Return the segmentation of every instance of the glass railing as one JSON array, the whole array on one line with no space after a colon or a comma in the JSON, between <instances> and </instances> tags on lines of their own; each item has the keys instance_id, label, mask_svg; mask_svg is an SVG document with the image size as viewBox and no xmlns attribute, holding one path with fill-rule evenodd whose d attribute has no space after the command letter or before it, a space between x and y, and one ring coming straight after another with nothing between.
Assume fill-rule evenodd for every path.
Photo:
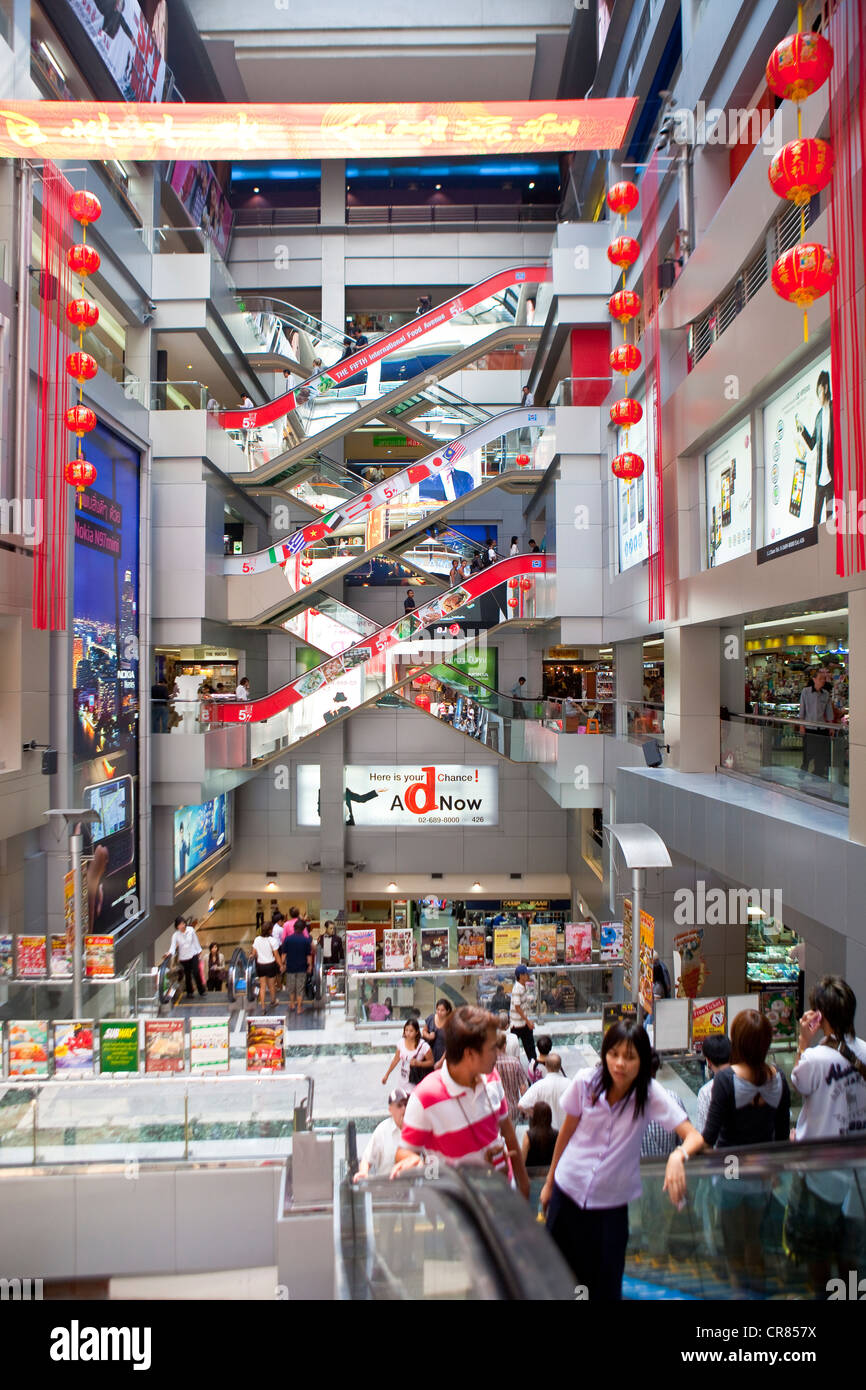
<instances>
[{"instance_id":1,"label":"glass railing","mask_svg":"<svg viewBox=\"0 0 866 1390\"><path fill-rule=\"evenodd\" d=\"M0 1020L45 1020L74 1018L72 977L55 975L44 979L18 979L4 977L1 982L3 989L3 1001L0 1005ZM85 977L82 981L82 1007L85 1018L128 1018L135 1009L139 961L118 975L99 979Z\"/></svg>"},{"instance_id":2,"label":"glass railing","mask_svg":"<svg viewBox=\"0 0 866 1390\"><path fill-rule=\"evenodd\" d=\"M153 381L149 389L149 409L154 410L206 410L208 403L211 398L207 387L199 381L191 380L179 380L175 381Z\"/></svg>"},{"instance_id":3,"label":"glass railing","mask_svg":"<svg viewBox=\"0 0 866 1390\"><path fill-rule=\"evenodd\" d=\"M387 1025L432 1013L438 997L448 998L456 1008L465 1004L482 1007L495 1013L509 1009L508 991L514 979L514 966L498 967L491 964L482 968L470 967L455 970L394 972L360 972L349 969L346 975L346 1014L357 1025ZM536 1017L540 1024L545 1018L570 1019L601 1017L604 1004L622 998L622 967L602 964L570 965L532 966Z\"/></svg>"},{"instance_id":4,"label":"glass railing","mask_svg":"<svg viewBox=\"0 0 866 1390\"><path fill-rule=\"evenodd\" d=\"M485 1301L566 1300L572 1298L574 1280L553 1242L536 1222L530 1205L499 1175L484 1168L450 1169L443 1163L435 1176L424 1176L424 1169L392 1182L385 1177L354 1182L349 1172L340 1185L336 1243L337 1283L340 1299L355 1301Z\"/></svg>"},{"instance_id":5,"label":"glass railing","mask_svg":"<svg viewBox=\"0 0 866 1390\"><path fill-rule=\"evenodd\" d=\"M625 718L626 738L639 742L651 737L661 737L663 732L664 706L658 703L622 701Z\"/></svg>"},{"instance_id":6,"label":"glass railing","mask_svg":"<svg viewBox=\"0 0 866 1390\"><path fill-rule=\"evenodd\" d=\"M5 1089L4 1102L0 1109L0 1165L80 1163L89 1160L201 1159L282 1155L290 1152L296 1108L312 1117L313 1080L302 1075L283 1072L252 1076L190 1077L173 1076L60 1080L14 1080Z\"/></svg>"},{"instance_id":7,"label":"glass railing","mask_svg":"<svg viewBox=\"0 0 866 1390\"><path fill-rule=\"evenodd\" d=\"M613 384L613 378L569 378L559 380L550 400L550 405L573 406L598 406L603 400Z\"/></svg>"},{"instance_id":8,"label":"glass railing","mask_svg":"<svg viewBox=\"0 0 866 1390\"><path fill-rule=\"evenodd\" d=\"M720 723L720 769L739 773L771 784L842 806L847 806L849 801L849 744L847 727L749 715L731 715Z\"/></svg>"},{"instance_id":9,"label":"glass railing","mask_svg":"<svg viewBox=\"0 0 866 1390\"><path fill-rule=\"evenodd\" d=\"M664 1160L644 1160L641 1164L643 1196L630 1205L626 1278L639 1284L632 1296L698 1299L783 1299L826 1300L832 1291L828 1280L841 1277L846 1292L848 1268L862 1268L863 1234L866 1229L866 1145L861 1138L749 1147L700 1155L687 1164L687 1197L683 1210L676 1210L662 1191L665 1168Z\"/></svg>"}]
</instances>

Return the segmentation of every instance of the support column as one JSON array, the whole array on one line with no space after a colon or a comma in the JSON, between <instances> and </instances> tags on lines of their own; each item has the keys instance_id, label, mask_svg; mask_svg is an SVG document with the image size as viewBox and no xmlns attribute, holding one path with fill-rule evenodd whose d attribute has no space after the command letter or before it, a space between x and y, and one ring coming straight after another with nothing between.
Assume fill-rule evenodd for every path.
<instances>
[{"instance_id":1,"label":"support column","mask_svg":"<svg viewBox=\"0 0 866 1390\"><path fill-rule=\"evenodd\" d=\"M345 909L345 823L344 780L344 725L321 733L318 742L321 776L320 805L321 831L321 903L320 921L329 918L336 919L340 911Z\"/></svg>"},{"instance_id":2,"label":"support column","mask_svg":"<svg viewBox=\"0 0 866 1390\"><path fill-rule=\"evenodd\" d=\"M745 693L746 671L744 627L740 625L720 629L720 704L725 707L733 714L745 714Z\"/></svg>"},{"instance_id":3,"label":"support column","mask_svg":"<svg viewBox=\"0 0 866 1390\"><path fill-rule=\"evenodd\" d=\"M866 590L857 589L849 593L849 723L848 728L849 752L849 839L866 846L866 720Z\"/></svg>"},{"instance_id":4,"label":"support column","mask_svg":"<svg viewBox=\"0 0 866 1390\"><path fill-rule=\"evenodd\" d=\"M720 719L720 628L691 626L666 630L664 640L665 676L665 741L671 746L670 763L681 772L714 772L719 760Z\"/></svg>"},{"instance_id":5,"label":"support column","mask_svg":"<svg viewBox=\"0 0 866 1390\"><path fill-rule=\"evenodd\" d=\"M345 228L345 160L327 160L322 162L321 181L322 269L321 273L322 293L321 317L326 322L342 330L345 326L345 264L346 238L344 233L327 229Z\"/></svg>"}]
</instances>

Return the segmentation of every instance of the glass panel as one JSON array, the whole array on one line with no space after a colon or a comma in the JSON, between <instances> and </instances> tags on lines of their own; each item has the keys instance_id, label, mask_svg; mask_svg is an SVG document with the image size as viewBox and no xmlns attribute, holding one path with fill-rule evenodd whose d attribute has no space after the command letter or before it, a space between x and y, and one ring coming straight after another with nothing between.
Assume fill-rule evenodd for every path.
<instances>
[{"instance_id":1,"label":"glass panel","mask_svg":"<svg viewBox=\"0 0 866 1390\"><path fill-rule=\"evenodd\" d=\"M405 1021L419 1012L423 1018L433 1012L436 999L443 995L456 1007L465 1004L476 1005L497 1012L508 1008L508 996L504 986L513 979L513 968L492 966L444 972L418 971L402 973L347 972L347 1014L357 1024L393 1025L392 1021ZM536 1016L540 1022L547 1014L562 1019L601 1015L603 1004L621 998L621 967L584 965L570 966L532 967L536 993Z\"/></svg>"},{"instance_id":2,"label":"glass panel","mask_svg":"<svg viewBox=\"0 0 866 1390\"><path fill-rule=\"evenodd\" d=\"M721 723L720 769L739 772L761 780L843 806L848 806L849 756L847 728L802 723L798 721L754 716L732 715Z\"/></svg>"}]
</instances>

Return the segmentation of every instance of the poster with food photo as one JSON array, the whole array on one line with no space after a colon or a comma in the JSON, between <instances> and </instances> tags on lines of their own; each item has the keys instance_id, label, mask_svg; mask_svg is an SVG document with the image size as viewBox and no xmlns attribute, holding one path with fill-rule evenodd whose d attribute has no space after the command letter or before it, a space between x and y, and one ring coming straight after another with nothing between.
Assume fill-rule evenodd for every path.
<instances>
[{"instance_id":1,"label":"poster with food photo","mask_svg":"<svg viewBox=\"0 0 866 1390\"><path fill-rule=\"evenodd\" d=\"M48 1077L48 1022L45 1020L29 1021L12 1021L8 1022L9 1078L32 1077Z\"/></svg>"},{"instance_id":2,"label":"poster with food photo","mask_svg":"<svg viewBox=\"0 0 866 1390\"><path fill-rule=\"evenodd\" d=\"M59 1021L54 1024L54 1073L56 1077L81 1076L92 1076L94 1068L94 1046L92 1021Z\"/></svg>"},{"instance_id":3,"label":"poster with food photo","mask_svg":"<svg viewBox=\"0 0 866 1390\"><path fill-rule=\"evenodd\" d=\"M114 977L114 939L110 936L101 936L87 935L85 939L85 976L89 978L104 977Z\"/></svg>"},{"instance_id":4,"label":"poster with food photo","mask_svg":"<svg viewBox=\"0 0 866 1390\"><path fill-rule=\"evenodd\" d=\"M426 970L435 969L447 970L449 966L449 935L447 930L431 928L422 928L421 933L421 967Z\"/></svg>"},{"instance_id":5,"label":"poster with food photo","mask_svg":"<svg viewBox=\"0 0 866 1390\"><path fill-rule=\"evenodd\" d=\"M483 931L471 928L458 929L457 937L458 963L461 968L470 968L483 966L485 962L485 937Z\"/></svg>"},{"instance_id":6,"label":"poster with food photo","mask_svg":"<svg viewBox=\"0 0 866 1390\"><path fill-rule=\"evenodd\" d=\"M407 971L412 969L414 964L413 933L410 928L396 928L383 931L383 967L385 971Z\"/></svg>"},{"instance_id":7,"label":"poster with food photo","mask_svg":"<svg viewBox=\"0 0 866 1390\"><path fill-rule=\"evenodd\" d=\"M246 1067L248 1071L279 1071L283 1069L284 1023L282 1019L269 1019L262 1017L247 1019Z\"/></svg>"},{"instance_id":8,"label":"poster with food photo","mask_svg":"<svg viewBox=\"0 0 866 1390\"><path fill-rule=\"evenodd\" d=\"M0 979L13 977L13 939L11 935L2 935L0 938Z\"/></svg>"},{"instance_id":9,"label":"poster with food photo","mask_svg":"<svg viewBox=\"0 0 866 1390\"><path fill-rule=\"evenodd\" d=\"M579 922L565 924L565 963L571 965L591 963L592 951L592 922Z\"/></svg>"},{"instance_id":10,"label":"poster with food photo","mask_svg":"<svg viewBox=\"0 0 866 1390\"><path fill-rule=\"evenodd\" d=\"M557 947L556 924L531 925L529 933L529 965L534 966L547 966L556 964Z\"/></svg>"},{"instance_id":11,"label":"poster with food photo","mask_svg":"<svg viewBox=\"0 0 866 1390\"><path fill-rule=\"evenodd\" d=\"M184 1019L145 1019L145 1073L177 1073L183 1071L185 1062L184 1047Z\"/></svg>"},{"instance_id":12,"label":"poster with food photo","mask_svg":"<svg viewBox=\"0 0 866 1390\"><path fill-rule=\"evenodd\" d=\"M72 955L65 932L61 934L51 934L50 975L54 978L60 977L72 978Z\"/></svg>"},{"instance_id":13,"label":"poster with food photo","mask_svg":"<svg viewBox=\"0 0 866 1390\"><path fill-rule=\"evenodd\" d=\"M17 974L19 978L40 978L46 976L46 936L18 936L17 941Z\"/></svg>"}]
</instances>

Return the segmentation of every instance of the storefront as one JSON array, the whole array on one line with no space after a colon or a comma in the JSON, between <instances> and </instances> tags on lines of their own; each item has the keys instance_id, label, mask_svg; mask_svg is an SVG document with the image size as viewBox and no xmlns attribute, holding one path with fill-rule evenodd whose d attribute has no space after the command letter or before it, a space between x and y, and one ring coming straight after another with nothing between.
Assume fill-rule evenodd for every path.
<instances>
[{"instance_id":1,"label":"storefront","mask_svg":"<svg viewBox=\"0 0 866 1390\"><path fill-rule=\"evenodd\" d=\"M847 716L849 706L847 612L843 611L825 615L810 614L776 623L770 622L746 625L746 713L794 720L798 714L801 693L817 670L826 669L837 723Z\"/></svg>"},{"instance_id":2,"label":"storefront","mask_svg":"<svg viewBox=\"0 0 866 1390\"><path fill-rule=\"evenodd\" d=\"M615 698L614 672L612 662L609 658L587 657L581 648L556 647L548 650L543 661L543 679L542 694L544 699L562 699L569 697L578 701L609 701Z\"/></svg>"}]
</instances>

